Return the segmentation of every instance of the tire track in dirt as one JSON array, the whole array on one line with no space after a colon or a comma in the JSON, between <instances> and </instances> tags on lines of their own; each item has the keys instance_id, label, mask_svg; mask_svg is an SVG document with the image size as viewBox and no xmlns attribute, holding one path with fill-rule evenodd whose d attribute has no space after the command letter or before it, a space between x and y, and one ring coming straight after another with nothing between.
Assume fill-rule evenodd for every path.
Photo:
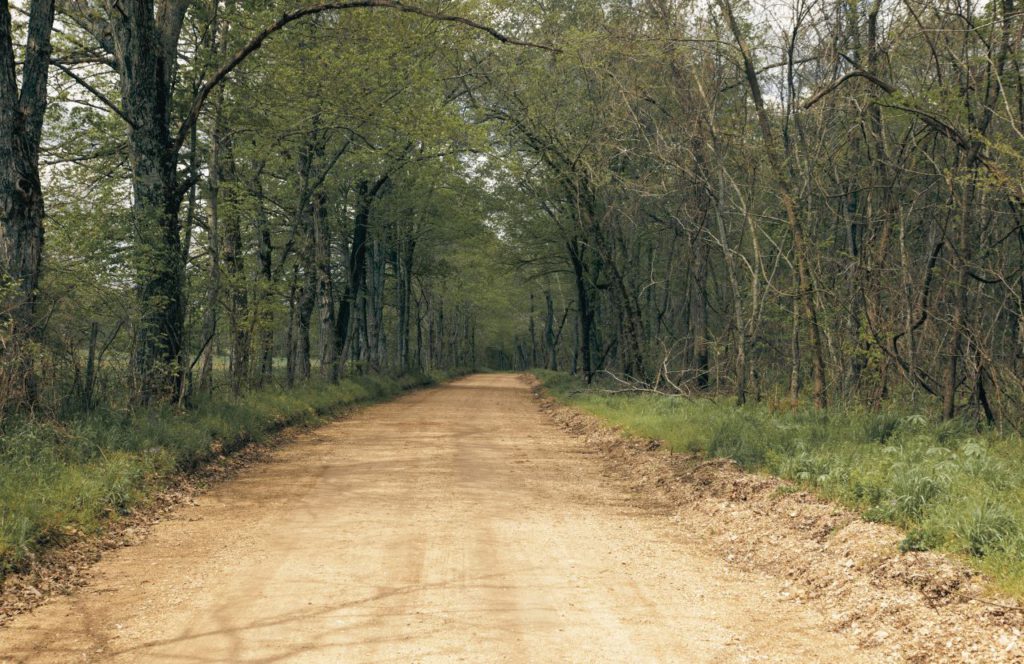
<instances>
[{"instance_id":1,"label":"tire track in dirt","mask_svg":"<svg viewBox=\"0 0 1024 664\"><path fill-rule=\"evenodd\" d=\"M0 628L0 662L438 662L463 661L798 662L873 661L877 658L832 632L814 609L781 601L779 580L737 571L700 547L698 535L673 528L665 516L636 505L624 484L602 477L600 460L544 416L522 379L511 375L477 375L370 408L304 436L274 453L272 462L251 468L156 526L143 544L111 553L94 568L92 583Z\"/></svg>"}]
</instances>

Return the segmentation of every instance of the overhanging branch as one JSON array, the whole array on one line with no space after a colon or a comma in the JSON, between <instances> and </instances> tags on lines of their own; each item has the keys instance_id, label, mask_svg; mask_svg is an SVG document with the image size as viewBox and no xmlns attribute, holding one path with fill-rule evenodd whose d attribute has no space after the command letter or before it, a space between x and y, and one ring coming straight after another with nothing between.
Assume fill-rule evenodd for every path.
<instances>
[{"instance_id":1,"label":"overhanging branch","mask_svg":"<svg viewBox=\"0 0 1024 664\"><path fill-rule=\"evenodd\" d=\"M387 9L420 16L439 21L459 24L484 32L502 43L541 49L557 53L562 51L554 47L518 40L508 36L491 27L465 17L437 12L413 5L407 5L398 0L352 0L345 2L331 2L307 6L282 14L278 19L255 35L201 86L192 103L189 111L177 133L175 148L180 150L192 126L197 120L203 105L211 92L236 68L249 56L260 48L265 40L294 21L324 12L363 8L368 9Z\"/></svg>"},{"instance_id":2,"label":"overhanging branch","mask_svg":"<svg viewBox=\"0 0 1024 664\"><path fill-rule=\"evenodd\" d=\"M80 76L69 67L60 61L51 60L50 62L66 75L77 83L116 114L130 126L135 127L134 123L130 119L117 103L115 103L94 86L89 83L86 79Z\"/></svg>"},{"instance_id":3,"label":"overhanging branch","mask_svg":"<svg viewBox=\"0 0 1024 664\"><path fill-rule=\"evenodd\" d=\"M916 116L933 129L953 141L960 149L967 150L971 148L971 142L957 129L939 117L923 109L900 104L889 104L889 106ZM839 88L853 78L864 78L890 95L897 93L898 89L893 85L869 72L859 69L848 72L802 103L801 108L808 109Z\"/></svg>"}]
</instances>

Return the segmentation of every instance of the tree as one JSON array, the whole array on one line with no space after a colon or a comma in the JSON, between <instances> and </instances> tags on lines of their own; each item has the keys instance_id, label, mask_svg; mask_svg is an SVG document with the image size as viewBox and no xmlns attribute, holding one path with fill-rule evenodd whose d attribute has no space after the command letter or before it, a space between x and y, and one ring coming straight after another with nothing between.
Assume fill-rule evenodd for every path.
<instances>
[{"instance_id":1,"label":"tree","mask_svg":"<svg viewBox=\"0 0 1024 664\"><path fill-rule=\"evenodd\" d=\"M44 205L39 168L39 155L44 116L47 104L47 88L54 9L54 0L32 0L28 7L28 21L19 85L12 19L7 0L0 0L0 321L6 323L8 334L0 351L0 357L15 374L6 387L13 392L22 392L31 400L34 390L31 363L27 357L19 357L25 350L22 346L38 332L35 309L42 265Z\"/></svg>"}]
</instances>

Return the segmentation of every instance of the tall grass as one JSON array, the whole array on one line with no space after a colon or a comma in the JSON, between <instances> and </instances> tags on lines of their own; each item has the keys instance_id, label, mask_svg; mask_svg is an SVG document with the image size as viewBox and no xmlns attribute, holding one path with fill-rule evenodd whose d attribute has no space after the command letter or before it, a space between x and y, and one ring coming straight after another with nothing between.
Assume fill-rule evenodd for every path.
<instances>
[{"instance_id":1,"label":"tall grass","mask_svg":"<svg viewBox=\"0 0 1024 664\"><path fill-rule=\"evenodd\" d=\"M239 398L215 397L184 413L167 408L135 412L98 412L63 422L53 421L28 421L6 424L0 439L0 577L23 564L37 550L77 532L94 531L113 516L125 513L161 485L174 472L191 469L217 454L231 452L286 426L311 423L346 406L390 397L412 387L429 384L448 375L408 375L400 378L358 377L331 384L309 384L289 390L273 388L252 392Z\"/></svg>"},{"instance_id":2,"label":"tall grass","mask_svg":"<svg viewBox=\"0 0 1024 664\"><path fill-rule=\"evenodd\" d=\"M597 389L586 390L572 377L542 371L541 378L552 395L636 434L663 440L675 450L733 459L746 470L775 474L859 511L868 519L899 525L907 534L901 545L904 550L938 549L961 555L992 575L1003 589L1024 597L1024 442L1018 434L979 429L974 423L961 421L936 422L920 415L896 412L870 412L856 409L819 412L807 408L779 413L760 403L738 408L730 403L655 395L610 394Z\"/></svg>"}]
</instances>

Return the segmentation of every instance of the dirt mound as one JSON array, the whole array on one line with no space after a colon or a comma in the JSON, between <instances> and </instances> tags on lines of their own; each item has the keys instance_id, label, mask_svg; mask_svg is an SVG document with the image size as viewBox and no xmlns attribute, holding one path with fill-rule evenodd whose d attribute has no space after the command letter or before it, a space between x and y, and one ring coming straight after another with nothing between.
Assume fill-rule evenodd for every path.
<instances>
[{"instance_id":1,"label":"dirt mound","mask_svg":"<svg viewBox=\"0 0 1024 664\"><path fill-rule=\"evenodd\" d=\"M949 556L931 552L901 553L898 546L905 534L891 526L867 522L851 511L816 497L781 479L743 472L732 461L666 453L659 442L633 437L550 399L543 399L542 407L565 429L581 437L604 457L606 472L629 483L638 500L656 503L684 530L742 569L762 571L786 580L782 596L795 603L809 603L825 613L832 628L856 639L861 645L879 648L893 661L928 662L1024 662L1024 613L1018 601L993 595L977 573Z\"/></svg>"}]
</instances>

